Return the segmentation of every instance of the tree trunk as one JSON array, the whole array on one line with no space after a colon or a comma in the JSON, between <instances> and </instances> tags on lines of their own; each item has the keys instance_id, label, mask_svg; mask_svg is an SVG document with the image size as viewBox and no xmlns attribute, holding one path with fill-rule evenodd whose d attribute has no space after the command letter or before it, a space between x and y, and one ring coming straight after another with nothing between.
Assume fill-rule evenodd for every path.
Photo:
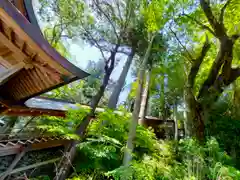
<instances>
[{"instance_id":1,"label":"tree trunk","mask_svg":"<svg viewBox=\"0 0 240 180\"><path fill-rule=\"evenodd\" d=\"M187 125L188 131L190 134L190 136L196 137L200 142L204 142L205 138L205 126L204 119L207 112L204 112L204 110L206 110L201 104L197 102L192 92L192 90L191 88L187 88L187 90L186 99L188 107L188 120Z\"/></svg>"},{"instance_id":2,"label":"tree trunk","mask_svg":"<svg viewBox=\"0 0 240 180\"><path fill-rule=\"evenodd\" d=\"M2 139L7 138L10 134L12 130L14 127L14 126L18 120L18 117L16 116L10 116L12 117L8 117L8 120L6 125L4 125L4 126L1 133L2 134L2 138L1 136L0 139Z\"/></svg>"},{"instance_id":3,"label":"tree trunk","mask_svg":"<svg viewBox=\"0 0 240 180\"><path fill-rule=\"evenodd\" d=\"M106 88L108 84L110 77L111 74L114 68L115 60L116 53L119 46L117 44L115 48L115 49L111 54L109 58L110 63L110 67L106 62L105 69L105 73L104 77L103 82L98 92L93 98L90 105L91 106L91 110L83 119L81 123L77 128L76 133L77 134L82 138L85 134L87 128L90 122L92 117L94 114L98 104L103 96ZM76 145L80 142L75 140L74 140L65 151L65 153L59 164L59 167L55 177L54 180L65 180L67 177L70 171L74 158L76 155Z\"/></svg>"},{"instance_id":4,"label":"tree trunk","mask_svg":"<svg viewBox=\"0 0 240 180\"><path fill-rule=\"evenodd\" d=\"M240 110L240 89L237 84L237 80L238 81L237 79L233 84L233 104L234 114L237 115L238 118L240 115L239 108Z\"/></svg>"},{"instance_id":5,"label":"tree trunk","mask_svg":"<svg viewBox=\"0 0 240 180\"><path fill-rule=\"evenodd\" d=\"M132 49L130 54L129 55L125 64L122 71L120 76L114 89L110 97L108 105L108 108L112 109L116 109L120 93L121 93L123 87L129 70L135 53L133 49Z\"/></svg>"},{"instance_id":6,"label":"tree trunk","mask_svg":"<svg viewBox=\"0 0 240 180\"><path fill-rule=\"evenodd\" d=\"M139 72L138 85L135 102L134 105L134 110L132 114L132 122L131 122L129 131L127 143L126 147L124 151L123 165L129 165L129 163L132 159L132 154L134 147L133 141L134 141L136 134L136 130L138 123L139 114L140 108L141 98L143 87L143 82L145 71L147 66L148 60L152 46L153 41L155 36L152 36L142 62Z\"/></svg>"},{"instance_id":7,"label":"tree trunk","mask_svg":"<svg viewBox=\"0 0 240 180\"><path fill-rule=\"evenodd\" d=\"M184 135L185 137L189 137L190 135L188 124L190 123L188 123L189 121L188 116L189 118L188 113L188 108L186 98L186 93L185 90L183 94L184 102L184 110L183 114L184 120Z\"/></svg>"},{"instance_id":8,"label":"tree trunk","mask_svg":"<svg viewBox=\"0 0 240 180\"><path fill-rule=\"evenodd\" d=\"M178 123L177 110L177 106L178 105L174 104L174 108L173 112L174 116L174 125L175 123L174 128L175 128L174 133L174 139L177 140L178 140Z\"/></svg>"},{"instance_id":9,"label":"tree trunk","mask_svg":"<svg viewBox=\"0 0 240 180\"><path fill-rule=\"evenodd\" d=\"M187 107L188 114L187 121L187 130L190 136L193 136L197 138L200 142L204 142L205 138L205 124L204 119L206 119L207 111L207 107L206 109L207 104L203 102L201 98L196 98L194 95L193 91L194 87L195 79L197 75L204 58L210 47L210 45L207 37L206 36L206 40L203 46L200 54L194 61L187 76L185 91L185 100ZM205 88L209 86L202 86L205 93ZM206 96L202 99L207 99ZM201 95L201 90L199 92Z\"/></svg>"},{"instance_id":10,"label":"tree trunk","mask_svg":"<svg viewBox=\"0 0 240 180\"><path fill-rule=\"evenodd\" d=\"M161 103L161 115L164 121L165 121L167 120L166 113L165 97L165 82L164 84L165 77L163 73L162 76L162 80L160 88L160 97L161 101L160 99Z\"/></svg>"},{"instance_id":11,"label":"tree trunk","mask_svg":"<svg viewBox=\"0 0 240 180\"><path fill-rule=\"evenodd\" d=\"M141 125L141 123L144 119L146 115L148 102L149 96L149 91L151 79L151 72L148 72L146 77L146 81L144 89L142 95L141 101L141 105L139 115L139 122Z\"/></svg>"},{"instance_id":12,"label":"tree trunk","mask_svg":"<svg viewBox=\"0 0 240 180\"><path fill-rule=\"evenodd\" d=\"M30 117L30 118L25 124L17 133L18 134L22 132L34 119L36 117Z\"/></svg>"}]
</instances>

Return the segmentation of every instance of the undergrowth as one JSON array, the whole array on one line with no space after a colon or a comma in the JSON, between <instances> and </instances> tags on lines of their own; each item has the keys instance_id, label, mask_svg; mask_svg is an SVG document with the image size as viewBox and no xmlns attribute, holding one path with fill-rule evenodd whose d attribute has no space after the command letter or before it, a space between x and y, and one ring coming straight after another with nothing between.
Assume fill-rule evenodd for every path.
<instances>
[{"instance_id":1,"label":"undergrowth","mask_svg":"<svg viewBox=\"0 0 240 180\"><path fill-rule=\"evenodd\" d=\"M127 139L130 116L127 112L122 115L117 114L109 110L98 114L95 120L93 120L88 129L85 137L77 147L78 152L74 162L74 171L69 178L69 180L105 180L109 179L120 180L205 180L240 179L240 171L235 168L232 160L228 154L222 150L215 138L209 138L204 146L199 144L195 139L183 139L177 142L175 141L157 140L152 129L147 129L141 126L137 126L137 132L135 140L135 148L133 154L133 160L129 166L122 166L122 161L125 144ZM59 135L71 138L75 138L74 129L81 121L87 111L72 111L64 121L59 123L57 119L51 119L50 126L40 123L39 127L44 128ZM58 123L57 128L53 123Z\"/></svg>"}]
</instances>

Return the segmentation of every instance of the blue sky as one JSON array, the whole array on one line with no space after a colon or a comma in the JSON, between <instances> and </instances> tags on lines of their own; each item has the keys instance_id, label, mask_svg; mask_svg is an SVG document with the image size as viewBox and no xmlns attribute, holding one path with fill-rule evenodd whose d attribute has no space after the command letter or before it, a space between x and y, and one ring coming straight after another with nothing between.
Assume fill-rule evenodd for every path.
<instances>
[{"instance_id":1,"label":"blue sky","mask_svg":"<svg viewBox=\"0 0 240 180\"><path fill-rule=\"evenodd\" d=\"M97 62L101 57L102 57L100 52L97 48L88 46L89 45L83 45L79 46L79 45L72 43L74 44L70 44L69 51L73 59L72 58L74 64L84 70L85 70L88 63L88 61L92 60ZM116 66L111 76L111 77L113 80L117 80L118 79L124 65L127 57L123 55L120 55L117 57L121 59L120 63ZM126 90L122 92L119 99L120 101L121 102L125 100L128 94L128 89L126 89ZM132 81L131 74L131 70L130 70L127 76L126 80L126 84L130 84Z\"/></svg>"},{"instance_id":2,"label":"blue sky","mask_svg":"<svg viewBox=\"0 0 240 180\"><path fill-rule=\"evenodd\" d=\"M69 46L68 47L71 57L69 60L70 61L75 65L84 70L86 70L86 67L88 63L90 60L98 62L97 61L101 58L101 54L100 52L97 48L93 47L81 42L76 42L68 41ZM117 66L114 70L111 76L111 77L113 80L117 80L120 74L125 63L127 57L124 55L117 55L119 56L117 57L121 59ZM122 92L120 96L120 100L121 102L125 100L127 96L128 92L128 90L126 90ZM33 0L33 6L36 13L37 11L35 10L39 9L40 4L39 4L38 0ZM126 84L128 84L132 82L131 73L131 71L129 71L126 81ZM46 24L44 23L45 22L39 21L39 24L42 29Z\"/></svg>"}]
</instances>

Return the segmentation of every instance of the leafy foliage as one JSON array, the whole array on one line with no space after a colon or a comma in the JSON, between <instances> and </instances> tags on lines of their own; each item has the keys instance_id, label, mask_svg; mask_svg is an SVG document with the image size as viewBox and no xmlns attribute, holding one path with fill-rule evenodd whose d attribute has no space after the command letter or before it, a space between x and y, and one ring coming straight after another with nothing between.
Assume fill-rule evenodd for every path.
<instances>
[{"instance_id":1,"label":"leafy foliage","mask_svg":"<svg viewBox=\"0 0 240 180\"><path fill-rule=\"evenodd\" d=\"M90 1L66 0L41 0L41 17L49 24L44 31L45 38L65 57L69 56L62 37L74 40L81 39L85 42L102 50L103 62L106 66L92 63L89 71L92 75L84 81L80 81L60 88L51 92L47 96L60 98L84 104L88 104L99 89L105 68L110 64L105 55L113 52L113 45L125 46L120 49L132 48L139 57L135 57L134 70L140 70L149 71L152 77L150 88L149 115L161 116L166 119L171 117L174 106L177 110L186 105L190 107L187 112L193 123L198 122L202 123L201 128L197 128L197 123L189 128L198 130L202 128L206 131L208 140L200 144L196 139L188 138L176 142L157 140L153 131L137 125L136 138L133 139L135 148L132 153L133 161L127 166L121 166L126 142L129 137L128 130L130 123L130 114L124 111L120 114L109 110L99 113L89 127L85 136L78 145L78 155L74 163L75 171L72 175L73 179L117 179L121 180L142 179L146 180L161 179L181 179L185 180L210 179L214 180L225 179L240 179L240 173L235 167L240 168L237 158L240 154L239 140L238 136L240 127L239 118L239 98L232 98L239 87L239 82L235 81L236 90L232 86L239 74L239 63L240 51L239 30L240 4L238 0L218 0L214 1L204 0L199 1L185 0L120 1L116 0L110 2L97 0ZM38 127L50 133L72 139L80 139L75 133L76 128L86 114L88 110L69 111L67 118L55 118L49 117L39 120ZM127 106L132 106L132 101L136 99L136 93L139 81L135 81L132 85L132 89L128 96L130 102ZM211 44L206 53L202 53L205 42ZM106 104L108 98L104 98L99 106ZM195 72L192 83L190 83L192 72ZM205 92L201 98L201 88ZM147 51L150 55L143 58ZM154 37L153 44L148 43ZM145 71L141 75L144 80ZM229 70L225 72L225 66ZM209 78L213 79L207 83ZM136 102L135 106L141 104Z\"/></svg>"},{"instance_id":2,"label":"leafy foliage","mask_svg":"<svg viewBox=\"0 0 240 180\"><path fill-rule=\"evenodd\" d=\"M159 142L159 149L158 153L153 156L145 156L143 160L139 161L135 161L131 163L130 167L121 167L107 173L108 176L112 175L115 179L120 180L125 179L129 180L136 179L145 179L149 180L162 179L201 179L211 179L226 178L235 179L239 178L240 172L231 166L230 167L228 162L232 160L224 153L220 149L216 140L211 138L204 147L200 146L195 140L191 139L186 139L177 144L170 142Z\"/></svg>"},{"instance_id":3,"label":"leafy foliage","mask_svg":"<svg viewBox=\"0 0 240 180\"><path fill-rule=\"evenodd\" d=\"M222 148L235 159L235 163L239 169L240 165L236 158L238 156L239 156L240 151L239 150L240 146L239 141L240 141L238 136L235 135L239 133L240 128L239 115L235 113L233 104L231 102L231 93L228 94L225 94L225 97L221 97L223 98L217 103L215 105L212 111L211 110L210 121L212 123L208 125L206 130L209 136L215 136L218 141L221 148Z\"/></svg>"},{"instance_id":4,"label":"leafy foliage","mask_svg":"<svg viewBox=\"0 0 240 180\"><path fill-rule=\"evenodd\" d=\"M216 180L220 178L237 179L240 177L240 172L234 166L234 161L220 148L224 148L230 144L219 145L215 138L209 138L205 146L201 145L194 139L183 139L178 142L165 140L160 141L156 139L155 135L152 131L141 126L137 126L137 133L135 141L136 147L133 153L134 159L129 166L121 166L122 162L124 144L127 138L130 115L126 111L122 114L115 113L110 110L99 113L89 127L86 137L78 145L78 151L77 156L74 162L74 173L71 175L72 179L107 179L126 180L143 179L151 180L164 179L177 179L181 180L188 179L207 179ZM64 137L75 138L73 128L79 123L87 110L81 110L79 111L70 111L66 119L49 118L41 122L46 125L41 128L46 128L48 124L48 130L57 134L64 135ZM217 138L221 140L222 136ZM75 122L70 124L68 122Z\"/></svg>"},{"instance_id":5,"label":"leafy foliage","mask_svg":"<svg viewBox=\"0 0 240 180\"><path fill-rule=\"evenodd\" d=\"M122 153L127 137L130 116L126 113L123 115L119 115L108 110L107 111L100 113L90 126L86 137L83 142L78 145L79 153L77 159L75 160L76 164L76 168L77 172L86 173L93 172L97 170L103 173L113 169L117 168L121 165L122 161ZM140 159L144 153L154 153L156 149L155 146L157 142L154 133L144 128L139 126L137 130L136 147L134 154L135 159Z\"/></svg>"},{"instance_id":6,"label":"leafy foliage","mask_svg":"<svg viewBox=\"0 0 240 180\"><path fill-rule=\"evenodd\" d=\"M75 134L76 128L76 126L80 124L84 117L87 113L89 110L90 109L85 109L80 106L80 110L69 110L66 118L52 117L47 116L47 117L39 119L37 123L37 127L41 130L54 135L61 136L68 139L79 139L79 137Z\"/></svg>"}]
</instances>

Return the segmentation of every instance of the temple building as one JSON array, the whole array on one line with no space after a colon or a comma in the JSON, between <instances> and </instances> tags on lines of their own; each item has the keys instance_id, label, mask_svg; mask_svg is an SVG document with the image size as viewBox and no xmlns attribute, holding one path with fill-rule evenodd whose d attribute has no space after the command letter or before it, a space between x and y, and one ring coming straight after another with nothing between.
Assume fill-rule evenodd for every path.
<instances>
[{"instance_id":1,"label":"temple building","mask_svg":"<svg viewBox=\"0 0 240 180\"><path fill-rule=\"evenodd\" d=\"M30 115L37 116L46 114L49 115L58 115L58 111L34 108L30 108L25 105L25 102L29 99L61 86L65 85L71 82L88 76L88 74L75 66L57 52L44 38L39 27L32 5L32 0L14 0L10 1L6 0L2 0L0 3L0 113L6 115Z\"/></svg>"}]
</instances>

